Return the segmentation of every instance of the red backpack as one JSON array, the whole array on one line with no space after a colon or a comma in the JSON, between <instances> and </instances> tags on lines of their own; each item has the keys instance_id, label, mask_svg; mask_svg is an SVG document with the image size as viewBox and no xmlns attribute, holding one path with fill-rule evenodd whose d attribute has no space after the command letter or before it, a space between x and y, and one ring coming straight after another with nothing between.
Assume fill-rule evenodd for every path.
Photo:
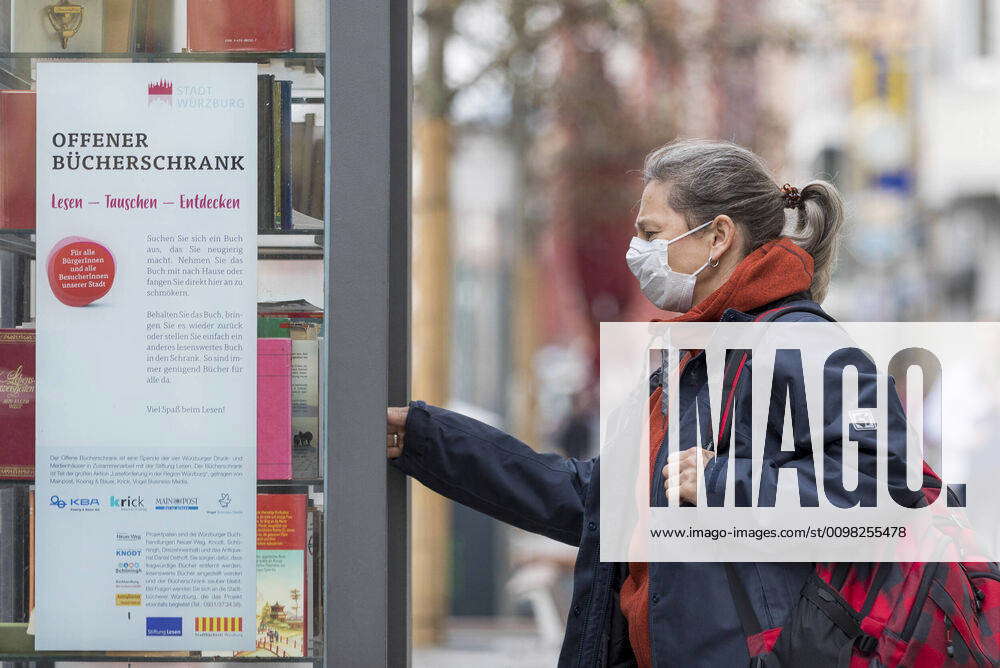
<instances>
[{"instance_id":1,"label":"red backpack","mask_svg":"<svg viewBox=\"0 0 1000 668\"><path fill-rule=\"evenodd\" d=\"M916 562L912 563L817 563L783 626L765 629L761 626L737 570L730 563L725 565L730 588L745 634L753 668L883 668L1000 667L1000 568L995 562ZM770 321L792 311L807 311L829 320L833 319L811 302L785 305L757 316L756 321ZM923 493L930 502L941 492L941 480L925 463Z\"/></svg>"}]
</instances>

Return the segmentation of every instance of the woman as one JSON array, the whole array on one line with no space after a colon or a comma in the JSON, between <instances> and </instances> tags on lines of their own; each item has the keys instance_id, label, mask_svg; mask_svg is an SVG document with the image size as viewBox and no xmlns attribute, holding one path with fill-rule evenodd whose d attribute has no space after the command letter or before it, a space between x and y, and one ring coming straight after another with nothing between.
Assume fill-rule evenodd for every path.
<instances>
[{"instance_id":1,"label":"woman","mask_svg":"<svg viewBox=\"0 0 1000 668\"><path fill-rule=\"evenodd\" d=\"M722 563L603 563L598 560L600 458L581 460L537 453L511 436L456 413L415 401L407 407L388 409L387 454L393 465L445 496L513 525L580 547L575 568L574 592L559 666L747 666L750 660ZM781 320L823 321L817 304L826 294L843 216L842 198L831 184L815 180L800 190L779 186L757 155L732 143L688 140L669 143L646 156L641 204L626 259L646 296L661 309L682 313L675 321L747 320L780 304L794 301L815 312L798 309ZM812 564L736 564L758 617L771 626L780 625L797 599ZM693 500L696 460L693 447L669 462L657 439L651 441L652 505L665 505L669 467L679 468L681 499ZM651 426L658 420L660 390L650 396ZM785 236L788 209L795 237Z\"/></svg>"}]
</instances>

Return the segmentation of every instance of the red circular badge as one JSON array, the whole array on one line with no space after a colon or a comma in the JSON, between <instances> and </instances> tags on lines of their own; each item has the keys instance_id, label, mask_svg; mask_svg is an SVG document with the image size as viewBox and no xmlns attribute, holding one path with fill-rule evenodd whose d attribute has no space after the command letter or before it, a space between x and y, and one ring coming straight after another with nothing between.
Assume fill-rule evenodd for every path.
<instances>
[{"instance_id":1,"label":"red circular badge","mask_svg":"<svg viewBox=\"0 0 1000 668\"><path fill-rule=\"evenodd\" d=\"M77 307L87 305L106 295L111 288L115 277L116 265L111 251L100 243L80 237L66 237L56 244L47 258L47 272L51 289L55 297L65 305Z\"/></svg>"}]
</instances>

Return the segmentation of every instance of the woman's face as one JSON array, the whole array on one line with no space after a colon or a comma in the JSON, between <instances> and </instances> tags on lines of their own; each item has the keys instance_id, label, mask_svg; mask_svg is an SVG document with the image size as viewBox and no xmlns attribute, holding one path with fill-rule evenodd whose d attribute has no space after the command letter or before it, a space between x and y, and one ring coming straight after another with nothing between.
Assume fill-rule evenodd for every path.
<instances>
[{"instance_id":1,"label":"woman's face","mask_svg":"<svg viewBox=\"0 0 1000 668\"><path fill-rule=\"evenodd\" d=\"M652 181L646 185L642 194L639 210L635 224L636 236L645 240L662 239L670 241L688 231L688 226L682 215L668 205L670 188L669 184L657 181ZM710 226L670 245L668 251L668 266L674 271L690 274L696 271L705 264L712 249L713 235L709 233L713 228Z\"/></svg>"}]
</instances>

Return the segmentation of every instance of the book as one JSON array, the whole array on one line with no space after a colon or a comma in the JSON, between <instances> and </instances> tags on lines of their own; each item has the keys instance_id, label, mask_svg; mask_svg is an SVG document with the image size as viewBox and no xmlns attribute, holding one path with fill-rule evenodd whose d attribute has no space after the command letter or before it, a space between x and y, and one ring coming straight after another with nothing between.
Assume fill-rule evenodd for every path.
<instances>
[{"instance_id":1,"label":"book","mask_svg":"<svg viewBox=\"0 0 1000 668\"><path fill-rule=\"evenodd\" d=\"M29 538L28 545L28 600L27 609L29 616L33 613L35 605L35 544L36 534L35 530L36 514L36 496L33 484L29 489L28 508L28 534Z\"/></svg>"},{"instance_id":2,"label":"book","mask_svg":"<svg viewBox=\"0 0 1000 668\"><path fill-rule=\"evenodd\" d=\"M291 444L288 435L291 430L291 340L279 338L258 338L257 427L257 478L268 480L291 479L292 475Z\"/></svg>"},{"instance_id":3,"label":"book","mask_svg":"<svg viewBox=\"0 0 1000 668\"><path fill-rule=\"evenodd\" d=\"M35 331L26 329L0 330L0 426L0 479L33 479L35 471Z\"/></svg>"},{"instance_id":4,"label":"book","mask_svg":"<svg viewBox=\"0 0 1000 668\"><path fill-rule=\"evenodd\" d=\"M291 338L290 319L279 317L264 317L258 316L257 321L257 338Z\"/></svg>"},{"instance_id":5,"label":"book","mask_svg":"<svg viewBox=\"0 0 1000 668\"><path fill-rule=\"evenodd\" d=\"M28 622L28 541L28 488L22 485L0 486L0 622L11 623Z\"/></svg>"},{"instance_id":6,"label":"book","mask_svg":"<svg viewBox=\"0 0 1000 668\"><path fill-rule=\"evenodd\" d=\"M291 96L292 88L291 81L281 80L279 84L280 118L280 139L278 156L280 156L280 202L281 220L280 229L285 230L292 230L292 163L291 156L292 152L291 131Z\"/></svg>"},{"instance_id":7,"label":"book","mask_svg":"<svg viewBox=\"0 0 1000 668\"><path fill-rule=\"evenodd\" d=\"M253 652L240 652L236 656L272 656L285 657L306 656L308 652L308 628L310 596L306 576L307 561L306 494L257 494L257 551L256 556L257 578L257 649Z\"/></svg>"},{"instance_id":8,"label":"book","mask_svg":"<svg viewBox=\"0 0 1000 668\"><path fill-rule=\"evenodd\" d=\"M53 53L82 53L99 52L103 51L104 0L76 0L64 9L58 9L63 4L58 0L11 0L11 51L16 52ZM57 21L61 29L56 29Z\"/></svg>"},{"instance_id":9,"label":"book","mask_svg":"<svg viewBox=\"0 0 1000 668\"><path fill-rule=\"evenodd\" d=\"M293 457L303 450L315 453L321 440L319 398L319 349L318 344L319 324L315 322L289 321L291 344L291 400L292 412L291 427L293 451ZM309 472L303 470L301 466L296 471L296 478L317 478L319 473L317 468L313 474L313 459L318 467L318 458L311 456L308 462ZM301 464L305 465L307 460L302 457Z\"/></svg>"},{"instance_id":10,"label":"book","mask_svg":"<svg viewBox=\"0 0 1000 668\"><path fill-rule=\"evenodd\" d=\"M250 51L257 52L272 52L291 51L294 47L294 13L293 0L187 0L187 27L188 47L191 51L202 52Z\"/></svg>"},{"instance_id":11,"label":"book","mask_svg":"<svg viewBox=\"0 0 1000 668\"><path fill-rule=\"evenodd\" d=\"M323 335L323 310L304 300L283 301L258 303L258 319L271 319L286 320L290 329L293 361L292 404L292 423L289 431L292 444L292 463L293 479L315 479L320 477L322 431L320 406L321 402L319 381L320 357L319 342Z\"/></svg>"},{"instance_id":12,"label":"book","mask_svg":"<svg viewBox=\"0 0 1000 668\"><path fill-rule=\"evenodd\" d=\"M36 94L31 91L1 90L0 95L0 229L35 229L35 165ZM26 164L33 167L25 169Z\"/></svg>"},{"instance_id":13,"label":"book","mask_svg":"<svg viewBox=\"0 0 1000 668\"><path fill-rule=\"evenodd\" d=\"M133 49L138 53L160 53L176 51L174 29L176 28L179 0L133 0L131 41ZM186 43L186 33L181 40Z\"/></svg>"},{"instance_id":14,"label":"book","mask_svg":"<svg viewBox=\"0 0 1000 668\"><path fill-rule=\"evenodd\" d=\"M132 38L132 29L134 0L104 0L103 51L107 53L124 53L129 51Z\"/></svg>"},{"instance_id":15,"label":"book","mask_svg":"<svg viewBox=\"0 0 1000 668\"><path fill-rule=\"evenodd\" d=\"M274 201L274 179L269 177L273 174L274 154L273 97L274 75L260 74L258 78L258 223L258 233L268 233L273 231L275 214Z\"/></svg>"},{"instance_id":16,"label":"book","mask_svg":"<svg viewBox=\"0 0 1000 668\"><path fill-rule=\"evenodd\" d=\"M308 554L306 570L306 581L309 586L312 630L309 645L313 654L318 654L322 650L318 643L322 643L324 626L323 559L323 518L322 493L318 493L308 498L307 517L307 550Z\"/></svg>"},{"instance_id":17,"label":"book","mask_svg":"<svg viewBox=\"0 0 1000 668\"><path fill-rule=\"evenodd\" d=\"M277 80L272 80L272 142L273 146L272 153L273 157L271 165L272 193L274 216L271 228L275 231L281 231L283 227L282 214L282 176L281 171L283 163L282 157L282 122L281 83Z\"/></svg>"},{"instance_id":18,"label":"book","mask_svg":"<svg viewBox=\"0 0 1000 668\"><path fill-rule=\"evenodd\" d=\"M327 36L326 31L326 22L317 18L323 16L326 10L326 0L295 0L294 7L295 18L294 41L295 51L306 53L325 53Z\"/></svg>"},{"instance_id":19,"label":"book","mask_svg":"<svg viewBox=\"0 0 1000 668\"><path fill-rule=\"evenodd\" d=\"M318 321L322 323L324 313L322 309L304 299L267 302L258 302L257 309L259 317L285 317L293 320L308 321Z\"/></svg>"},{"instance_id":20,"label":"book","mask_svg":"<svg viewBox=\"0 0 1000 668\"><path fill-rule=\"evenodd\" d=\"M313 162L312 150L315 138L316 122L316 113L305 113L303 122L293 124L292 131L292 157L294 168L292 179L293 193L292 208L307 215L311 215L311 204L309 200L310 186L312 178L311 173Z\"/></svg>"}]
</instances>

